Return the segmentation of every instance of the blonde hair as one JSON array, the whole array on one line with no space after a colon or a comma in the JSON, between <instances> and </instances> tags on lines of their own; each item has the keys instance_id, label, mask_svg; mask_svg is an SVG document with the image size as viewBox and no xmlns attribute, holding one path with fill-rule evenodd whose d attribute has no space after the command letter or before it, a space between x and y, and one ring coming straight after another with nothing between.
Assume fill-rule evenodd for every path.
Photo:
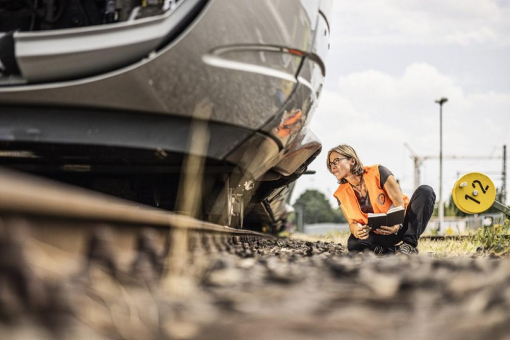
<instances>
[{"instance_id":1,"label":"blonde hair","mask_svg":"<svg viewBox=\"0 0 510 340\"><path fill-rule=\"evenodd\" d=\"M332 172L330 165L330 156L332 152L336 152L350 160L350 159L354 159L355 162L351 169L351 173L355 175L361 175L365 172L364 167L355 150L351 146L344 144L335 147L328 151L327 158L327 167L330 173ZM347 181L343 178L339 183L344 183Z\"/></svg>"}]
</instances>

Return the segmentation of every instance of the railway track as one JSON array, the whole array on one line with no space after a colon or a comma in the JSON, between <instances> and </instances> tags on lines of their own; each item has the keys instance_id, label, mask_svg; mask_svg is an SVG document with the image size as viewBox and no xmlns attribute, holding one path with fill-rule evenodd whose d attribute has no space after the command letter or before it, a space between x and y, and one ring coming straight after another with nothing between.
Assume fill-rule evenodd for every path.
<instances>
[{"instance_id":1,"label":"railway track","mask_svg":"<svg viewBox=\"0 0 510 340\"><path fill-rule=\"evenodd\" d=\"M158 338L161 331L159 314L153 310L150 318L139 316L145 305L155 307L156 295L167 294L176 298L184 296L189 287L197 284L209 269L207 258L229 253L233 254L257 251L258 245L276 242L275 236L251 231L234 229L104 195L5 170L0 170L0 338L41 338L65 338L71 337L135 339ZM72 332L68 326L69 322L75 326ZM138 325L134 333L132 326L133 322ZM75 328L79 324L88 326Z\"/></svg>"},{"instance_id":2,"label":"railway track","mask_svg":"<svg viewBox=\"0 0 510 340\"><path fill-rule=\"evenodd\" d=\"M102 222L118 225L123 224L137 227L147 226L169 230L173 228L185 229L191 231L198 231L221 235L267 238L272 237L266 234L245 230L241 230L205 222L181 215L109 196L76 188L30 176L5 170L0 170L0 213L4 216L23 216L27 218L58 219L87 223Z\"/></svg>"},{"instance_id":3,"label":"railway track","mask_svg":"<svg viewBox=\"0 0 510 340\"><path fill-rule=\"evenodd\" d=\"M269 235L227 228L105 196L74 189L22 175L1 171L0 176L0 339L219 339L339 339L408 339L411 333L421 338L450 339L502 339L510 332L510 259L506 257L498 260L476 256L438 259L426 256L376 258L373 254L349 254L343 245L327 242L308 242L275 238Z\"/></svg>"},{"instance_id":4,"label":"railway track","mask_svg":"<svg viewBox=\"0 0 510 340\"><path fill-rule=\"evenodd\" d=\"M475 238L475 236L473 235L426 235L419 238L422 240L440 241L449 240L460 240L458 241L465 240L470 240ZM510 235L500 235L506 239L510 238Z\"/></svg>"},{"instance_id":5,"label":"railway track","mask_svg":"<svg viewBox=\"0 0 510 340\"><path fill-rule=\"evenodd\" d=\"M475 237L472 235L425 235L420 237L421 240L440 241L449 240L461 240L472 239Z\"/></svg>"}]
</instances>

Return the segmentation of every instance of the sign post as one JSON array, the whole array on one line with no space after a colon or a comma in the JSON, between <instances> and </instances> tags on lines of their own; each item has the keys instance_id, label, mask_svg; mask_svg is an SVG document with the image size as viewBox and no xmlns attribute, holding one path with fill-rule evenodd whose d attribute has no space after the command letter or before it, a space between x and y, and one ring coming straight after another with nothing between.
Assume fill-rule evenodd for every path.
<instances>
[{"instance_id":1,"label":"sign post","mask_svg":"<svg viewBox=\"0 0 510 340\"><path fill-rule=\"evenodd\" d=\"M452 197L455 204L462 212L469 214L477 214L485 211L492 207L504 213L507 217L510 216L510 208L500 202L496 201L496 187L489 177L481 173L473 172L462 176L462 177L457 180L452 190Z\"/></svg>"}]
</instances>

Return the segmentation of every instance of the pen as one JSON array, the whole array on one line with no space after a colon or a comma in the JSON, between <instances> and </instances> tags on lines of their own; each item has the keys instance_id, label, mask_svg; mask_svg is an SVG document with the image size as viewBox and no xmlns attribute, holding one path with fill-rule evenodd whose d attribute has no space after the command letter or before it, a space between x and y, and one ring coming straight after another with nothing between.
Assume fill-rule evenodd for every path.
<instances>
[{"instance_id":1,"label":"pen","mask_svg":"<svg viewBox=\"0 0 510 340\"><path fill-rule=\"evenodd\" d=\"M359 223L358 221L357 224L359 227L363 227L365 226ZM368 226L365 227L368 227L369 231L371 228Z\"/></svg>"}]
</instances>

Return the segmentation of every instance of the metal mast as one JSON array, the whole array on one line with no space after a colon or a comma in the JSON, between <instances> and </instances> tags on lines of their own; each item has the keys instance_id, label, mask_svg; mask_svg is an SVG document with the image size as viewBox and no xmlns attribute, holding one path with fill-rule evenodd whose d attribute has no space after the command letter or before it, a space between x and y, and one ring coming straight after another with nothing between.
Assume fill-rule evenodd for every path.
<instances>
[{"instance_id":1,"label":"metal mast","mask_svg":"<svg viewBox=\"0 0 510 340\"><path fill-rule=\"evenodd\" d=\"M415 190L419 187L420 183L420 175L421 159L418 155L411 147L408 143L404 143L405 146L411 154L414 162L414 190Z\"/></svg>"},{"instance_id":2,"label":"metal mast","mask_svg":"<svg viewBox=\"0 0 510 340\"><path fill-rule=\"evenodd\" d=\"M501 197L501 202L504 204L506 204L506 145L503 145L503 161L502 178Z\"/></svg>"},{"instance_id":3,"label":"metal mast","mask_svg":"<svg viewBox=\"0 0 510 340\"><path fill-rule=\"evenodd\" d=\"M442 144L443 146L442 139L442 108L444 103L448 101L448 99L443 97L441 99L434 101L439 104L440 108L440 150L439 157L440 169L439 198L439 230L440 230L444 223L444 209L442 197L443 175L443 155Z\"/></svg>"}]
</instances>

